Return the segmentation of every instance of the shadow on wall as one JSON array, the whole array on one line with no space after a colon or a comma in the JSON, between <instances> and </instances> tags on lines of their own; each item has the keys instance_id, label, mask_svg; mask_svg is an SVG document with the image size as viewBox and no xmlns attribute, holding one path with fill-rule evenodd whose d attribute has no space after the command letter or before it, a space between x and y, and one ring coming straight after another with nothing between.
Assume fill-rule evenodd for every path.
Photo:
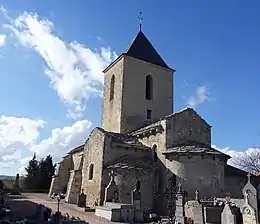
<instances>
[{"instance_id":1,"label":"shadow on wall","mask_svg":"<svg viewBox=\"0 0 260 224\"><path fill-rule=\"evenodd\" d=\"M145 203L141 203L141 207L146 208L152 209L152 211L160 214L167 215L165 200L164 196L165 188L168 184L168 177L175 175L168 169L165 166L155 153L151 149L151 152L147 153L146 156L137 156L132 154L128 154L121 157L115 159L104 166L105 170L103 174L103 179L102 194L101 201L104 201L105 189L108 185L110 181L109 172L110 170L114 170L116 174L115 180L120 192L119 196L119 200L124 203L131 203L132 192L134 191L137 182L139 182L141 186L141 201L145 201ZM130 167L129 170L124 166ZM122 168L119 167L121 164ZM144 171L139 171L144 169Z\"/></svg>"}]
</instances>

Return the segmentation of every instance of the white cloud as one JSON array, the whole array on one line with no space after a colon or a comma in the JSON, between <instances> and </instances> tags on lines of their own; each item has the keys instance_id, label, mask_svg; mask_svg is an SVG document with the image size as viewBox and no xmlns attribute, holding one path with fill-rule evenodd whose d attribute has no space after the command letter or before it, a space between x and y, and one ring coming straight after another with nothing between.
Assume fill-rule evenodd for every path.
<instances>
[{"instance_id":1,"label":"white cloud","mask_svg":"<svg viewBox=\"0 0 260 224\"><path fill-rule=\"evenodd\" d=\"M39 136L40 129L44 127L45 121L38 119L33 119L21 117L16 117L0 116L0 168L1 172L9 171L10 169L14 170L19 167L22 156L22 150L35 144Z\"/></svg>"},{"instance_id":2,"label":"white cloud","mask_svg":"<svg viewBox=\"0 0 260 224\"><path fill-rule=\"evenodd\" d=\"M209 101L209 92L207 87L205 86L199 86L198 88L197 86L196 92L194 96L190 96L187 100L187 106L192 108L196 108L199 105L207 101Z\"/></svg>"},{"instance_id":3,"label":"white cloud","mask_svg":"<svg viewBox=\"0 0 260 224\"><path fill-rule=\"evenodd\" d=\"M88 136L92 123L86 120L77 121L70 126L60 128L56 128L51 131L50 136L37 144L40 129L44 126L45 122L41 120L35 120L27 118L7 117L3 115L0 119L0 166L1 174L5 173L6 174L15 175L17 172L24 173L24 167L28 165L28 161L32 158L34 151L39 159L48 155L52 155L55 162L58 162L68 151L77 146L84 143ZM30 150L30 153L24 156L24 150Z\"/></svg>"},{"instance_id":4,"label":"white cloud","mask_svg":"<svg viewBox=\"0 0 260 224\"><path fill-rule=\"evenodd\" d=\"M54 161L56 161L56 162L61 159L61 157L65 156L68 151L75 147L80 145L84 143L87 139L92 123L86 120L82 120L80 121L76 121L72 126L68 126L63 128L57 128L52 130L51 132L51 136L48 138L43 140L38 144L30 148L31 151L36 152L36 155L40 157L44 157L49 154L53 156Z\"/></svg>"},{"instance_id":5,"label":"white cloud","mask_svg":"<svg viewBox=\"0 0 260 224\"><path fill-rule=\"evenodd\" d=\"M6 41L6 36L2 34L0 34L0 47L4 46Z\"/></svg>"},{"instance_id":6,"label":"white cloud","mask_svg":"<svg viewBox=\"0 0 260 224\"><path fill-rule=\"evenodd\" d=\"M223 148L219 148L215 145L212 145L212 147L232 157L229 159L228 164L237 167L241 169L255 173L256 172L260 172L260 148L254 147L249 148L243 151L238 151L231 149L228 147Z\"/></svg>"},{"instance_id":7,"label":"white cloud","mask_svg":"<svg viewBox=\"0 0 260 224\"><path fill-rule=\"evenodd\" d=\"M65 42L55 35L54 30L54 24L47 19L40 19L37 14L27 13L25 12L17 18L13 20L9 19L10 23L6 25L18 39L20 43L24 46L34 50L46 63L45 73L49 78L50 84L57 93L61 100L68 106L70 115L75 118L79 118L84 110L86 109L86 102L90 96L97 95L102 95L103 83L103 75L102 70L117 57L116 53L109 48L101 47L93 51L86 46L75 41L71 42ZM6 19L8 17L6 11L5 12Z\"/></svg>"},{"instance_id":8,"label":"white cloud","mask_svg":"<svg viewBox=\"0 0 260 224\"><path fill-rule=\"evenodd\" d=\"M39 119L37 120L21 117L14 117L0 116L0 147L3 148L11 147L13 143L21 143L24 145L28 146L34 143L37 139L39 136L39 129L44 127L45 122L44 121Z\"/></svg>"}]
</instances>

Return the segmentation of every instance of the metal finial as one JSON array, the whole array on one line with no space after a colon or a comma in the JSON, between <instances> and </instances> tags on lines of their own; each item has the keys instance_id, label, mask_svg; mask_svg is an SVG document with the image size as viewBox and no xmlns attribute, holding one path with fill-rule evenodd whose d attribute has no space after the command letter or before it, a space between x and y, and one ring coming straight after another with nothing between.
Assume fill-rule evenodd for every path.
<instances>
[{"instance_id":1,"label":"metal finial","mask_svg":"<svg viewBox=\"0 0 260 224\"><path fill-rule=\"evenodd\" d=\"M143 15L141 11L138 17L139 21L139 31L141 31L142 27L143 16L141 15Z\"/></svg>"}]
</instances>

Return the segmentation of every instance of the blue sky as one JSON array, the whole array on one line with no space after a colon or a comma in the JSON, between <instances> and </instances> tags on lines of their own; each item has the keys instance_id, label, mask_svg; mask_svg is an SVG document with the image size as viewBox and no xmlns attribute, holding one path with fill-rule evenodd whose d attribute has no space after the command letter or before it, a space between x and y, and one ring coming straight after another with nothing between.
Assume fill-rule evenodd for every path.
<instances>
[{"instance_id":1,"label":"blue sky","mask_svg":"<svg viewBox=\"0 0 260 224\"><path fill-rule=\"evenodd\" d=\"M143 11L143 31L170 67L176 69L174 88L175 99L174 106L176 112L188 105L195 107L196 111L212 125L212 143L218 148L234 154L234 150L242 152L260 144L260 119L257 112L260 108L258 101L259 90L260 52L260 2L255 0L249 2L236 0L222 1L211 1L175 0L154 1L142 0L122 1L118 0L108 1L74 1L49 0L41 1L15 1L1 0L0 25L0 65L1 69L0 108L0 167L3 173L10 174L20 171L35 150L40 157L52 153L57 160L71 148L84 142L92 128L100 125L102 99L100 95L102 91L102 69L127 47L138 31L138 12Z\"/></svg>"}]
</instances>

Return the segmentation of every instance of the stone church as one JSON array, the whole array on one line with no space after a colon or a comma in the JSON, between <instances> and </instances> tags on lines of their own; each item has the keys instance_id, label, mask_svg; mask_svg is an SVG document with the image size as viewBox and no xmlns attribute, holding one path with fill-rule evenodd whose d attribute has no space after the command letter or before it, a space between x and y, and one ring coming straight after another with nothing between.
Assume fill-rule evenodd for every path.
<instances>
[{"instance_id":1,"label":"stone church","mask_svg":"<svg viewBox=\"0 0 260 224\"><path fill-rule=\"evenodd\" d=\"M227 164L229 156L211 147L211 127L194 109L188 108L174 113L174 76L175 70L167 65L141 30L140 30L127 50L122 54L104 70L104 88L102 126L94 128L85 143L71 150L62 160L52 181L49 194L60 192L66 192L65 201L69 203L77 203L77 198L83 191L86 195L86 206L91 207L104 204L105 190L110 180L109 174L112 169L115 174L115 181L119 189L118 196L120 202L127 204L131 203L131 193L138 182L140 184L141 198L141 207L151 209L161 213L164 207L164 191L168 181L168 177L173 176L175 184L181 183L186 192L187 198L194 198L194 193L197 189L202 197L214 196L223 197L228 193L235 197L240 197L247 178L246 173Z\"/></svg>"}]
</instances>

